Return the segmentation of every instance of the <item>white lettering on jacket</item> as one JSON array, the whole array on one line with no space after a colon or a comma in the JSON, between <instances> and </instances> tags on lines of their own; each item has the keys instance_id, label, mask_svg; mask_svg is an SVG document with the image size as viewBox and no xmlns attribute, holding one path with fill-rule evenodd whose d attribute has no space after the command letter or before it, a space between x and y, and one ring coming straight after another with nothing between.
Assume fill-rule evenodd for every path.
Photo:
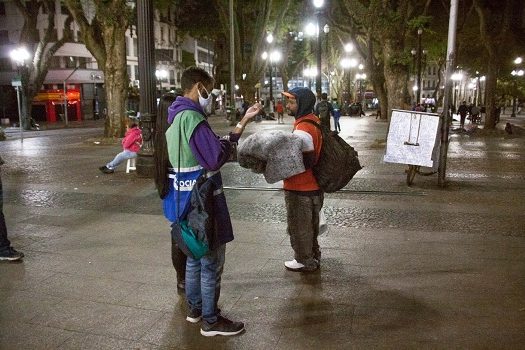
<instances>
[{"instance_id":1,"label":"white lettering on jacket","mask_svg":"<svg viewBox=\"0 0 525 350\"><path fill-rule=\"evenodd\" d=\"M174 188L175 190L186 191L191 191L196 182L196 179L192 180L184 180L178 181L175 175L174 180Z\"/></svg>"}]
</instances>

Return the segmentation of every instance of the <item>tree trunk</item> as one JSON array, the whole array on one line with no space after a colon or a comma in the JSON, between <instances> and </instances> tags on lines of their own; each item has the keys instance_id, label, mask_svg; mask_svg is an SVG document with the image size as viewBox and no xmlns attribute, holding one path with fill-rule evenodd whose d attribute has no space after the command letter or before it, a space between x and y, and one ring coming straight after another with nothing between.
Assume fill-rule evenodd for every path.
<instances>
[{"instance_id":1,"label":"tree trunk","mask_svg":"<svg viewBox=\"0 0 525 350\"><path fill-rule=\"evenodd\" d=\"M496 108L496 91L498 71L498 67L497 58L489 55L488 69L486 77L485 86L485 97L486 115L484 125L484 129L495 129L496 123L495 106Z\"/></svg>"},{"instance_id":2,"label":"tree trunk","mask_svg":"<svg viewBox=\"0 0 525 350\"><path fill-rule=\"evenodd\" d=\"M392 109L401 109L406 108L406 98L408 94L406 83L406 77L408 73L408 69L407 66L393 59L398 52L397 46L399 47L398 43L390 40L384 40L383 46L384 58L385 56L384 72L387 94L388 107L385 106L388 121Z\"/></svg>"},{"instance_id":3,"label":"tree trunk","mask_svg":"<svg viewBox=\"0 0 525 350\"><path fill-rule=\"evenodd\" d=\"M107 57L103 68L104 72L105 86L107 102L107 116L104 134L105 137L120 137L125 134L126 124L125 104L127 93L128 79L126 67L126 53L124 40L116 40L116 38L124 38L126 28L122 28L115 26L105 26L103 31L104 41L106 44Z\"/></svg>"},{"instance_id":4,"label":"tree trunk","mask_svg":"<svg viewBox=\"0 0 525 350\"><path fill-rule=\"evenodd\" d=\"M243 96L244 100L248 102L251 106L255 101L255 94L256 90L255 85L257 81L253 79L248 79L246 80L241 80L239 83L240 91L242 91Z\"/></svg>"},{"instance_id":5,"label":"tree trunk","mask_svg":"<svg viewBox=\"0 0 525 350\"><path fill-rule=\"evenodd\" d=\"M100 69L104 71L106 98L108 111L104 133L104 137L123 137L126 127L125 103L127 95L128 79L126 65L126 41L125 33L131 17L131 11L125 0L95 1L96 11L95 18L88 22L81 4L81 0L63 0L80 28L85 46L95 58Z\"/></svg>"}]
</instances>

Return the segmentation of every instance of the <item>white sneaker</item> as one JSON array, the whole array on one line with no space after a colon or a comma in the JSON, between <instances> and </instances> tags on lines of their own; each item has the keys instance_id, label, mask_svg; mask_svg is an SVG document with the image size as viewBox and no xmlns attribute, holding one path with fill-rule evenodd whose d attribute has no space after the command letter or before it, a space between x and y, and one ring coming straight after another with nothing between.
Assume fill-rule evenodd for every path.
<instances>
[{"instance_id":1,"label":"white sneaker","mask_svg":"<svg viewBox=\"0 0 525 350\"><path fill-rule=\"evenodd\" d=\"M287 269L293 271L302 271L305 267L305 265L301 263L297 262L295 259L290 261L285 261L285 263L284 264Z\"/></svg>"}]
</instances>

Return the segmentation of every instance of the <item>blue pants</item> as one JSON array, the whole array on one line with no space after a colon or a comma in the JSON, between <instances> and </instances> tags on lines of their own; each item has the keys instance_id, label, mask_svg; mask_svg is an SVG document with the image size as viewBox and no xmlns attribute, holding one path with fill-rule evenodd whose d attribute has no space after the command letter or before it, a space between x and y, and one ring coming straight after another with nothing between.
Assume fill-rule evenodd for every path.
<instances>
[{"instance_id":1,"label":"blue pants","mask_svg":"<svg viewBox=\"0 0 525 350\"><path fill-rule=\"evenodd\" d=\"M188 305L190 310L200 310L204 320L211 324L216 322L219 310L217 305L220 294L221 277L223 270L225 258L225 243L205 256L198 260L188 257L186 263L186 296Z\"/></svg>"},{"instance_id":2,"label":"blue pants","mask_svg":"<svg viewBox=\"0 0 525 350\"><path fill-rule=\"evenodd\" d=\"M106 165L107 168L113 170L121 163L129 159L137 157L137 153L128 150L124 150L116 155L114 159Z\"/></svg>"}]
</instances>

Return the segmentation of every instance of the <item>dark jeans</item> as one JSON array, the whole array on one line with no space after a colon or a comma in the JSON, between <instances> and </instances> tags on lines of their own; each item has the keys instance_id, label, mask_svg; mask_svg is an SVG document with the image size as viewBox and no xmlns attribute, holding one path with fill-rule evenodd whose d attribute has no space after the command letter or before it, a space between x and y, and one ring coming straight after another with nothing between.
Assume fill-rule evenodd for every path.
<instances>
[{"instance_id":1,"label":"dark jeans","mask_svg":"<svg viewBox=\"0 0 525 350\"><path fill-rule=\"evenodd\" d=\"M7 237L7 231L4 214L3 213L3 194L1 176L1 171L0 174L0 252L10 247L10 242Z\"/></svg>"},{"instance_id":2,"label":"dark jeans","mask_svg":"<svg viewBox=\"0 0 525 350\"><path fill-rule=\"evenodd\" d=\"M465 123L466 117L466 112L465 114L461 113L460 114L460 126L463 127Z\"/></svg>"},{"instance_id":3,"label":"dark jeans","mask_svg":"<svg viewBox=\"0 0 525 350\"><path fill-rule=\"evenodd\" d=\"M319 227L319 213L323 205L324 195L322 194L314 196L304 196L292 191L285 191L285 201L287 213L287 232L290 236L291 245L294 251L294 257L296 261L305 265L306 269L316 269L317 265L316 258L319 262L321 256L320 248L318 243Z\"/></svg>"},{"instance_id":4,"label":"dark jeans","mask_svg":"<svg viewBox=\"0 0 525 350\"><path fill-rule=\"evenodd\" d=\"M221 282L225 258L225 243L208 254L199 259L187 258L186 271L186 296L189 309L194 312L200 310L205 321L211 324L216 322L219 314L218 301L220 296Z\"/></svg>"}]
</instances>

